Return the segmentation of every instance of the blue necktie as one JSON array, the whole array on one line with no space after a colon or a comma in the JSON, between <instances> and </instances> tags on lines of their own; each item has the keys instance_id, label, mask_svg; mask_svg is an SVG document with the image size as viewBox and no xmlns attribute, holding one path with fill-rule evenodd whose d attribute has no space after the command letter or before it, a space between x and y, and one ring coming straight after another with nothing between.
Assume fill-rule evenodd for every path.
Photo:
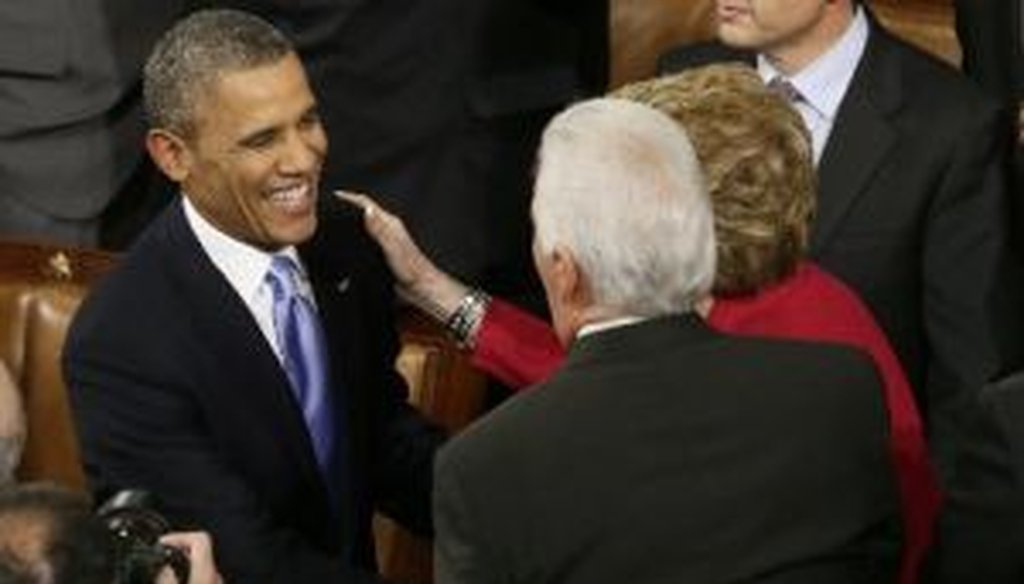
<instances>
[{"instance_id":1,"label":"blue necktie","mask_svg":"<svg viewBox=\"0 0 1024 584\"><path fill-rule=\"evenodd\" d=\"M288 256L274 256L266 278L273 295L273 312L277 343L282 355L284 368L304 417L318 463L328 483L332 482L331 462L335 442L333 418L330 399L324 338L317 313L309 300L298 291L298 268Z\"/></svg>"}]
</instances>

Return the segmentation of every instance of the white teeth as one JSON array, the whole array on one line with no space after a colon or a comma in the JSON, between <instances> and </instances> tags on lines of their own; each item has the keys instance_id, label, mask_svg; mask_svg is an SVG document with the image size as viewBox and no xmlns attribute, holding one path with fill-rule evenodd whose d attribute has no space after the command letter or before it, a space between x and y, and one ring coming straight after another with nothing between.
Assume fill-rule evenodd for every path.
<instances>
[{"instance_id":1,"label":"white teeth","mask_svg":"<svg viewBox=\"0 0 1024 584\"><path fill-rule=\"evenodd\" d=\"M308 184L300 184L289 187L274 189L271 193L269 198L271 203L287 208L299 208L305 205L308 201L310 197L310 188Z\"/></svg>"},{"instance_id":2,"label":"white teeth","mask_svg":"<svg viewBox=\"0 0 1024 584\"><path fill-rule=\"evenodd\" d=\"M286 188L276 189L271 193L271 199L276 202L293 202L302 199L307 196L309 186L301 184Z\"/></svg>"}]
</instances>

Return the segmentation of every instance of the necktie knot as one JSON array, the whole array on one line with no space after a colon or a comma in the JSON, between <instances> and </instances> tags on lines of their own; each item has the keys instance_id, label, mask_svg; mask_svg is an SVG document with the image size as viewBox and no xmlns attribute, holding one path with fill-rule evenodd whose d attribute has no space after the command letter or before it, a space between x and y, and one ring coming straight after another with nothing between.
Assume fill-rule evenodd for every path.
<instances>
[{"instance_id":1,"label":"necktie knot","mask_svg":"<svg viewBox=\"0 0 1024 584\"><path fill-rule=\"evenodd\" d=\"M271 265L266 277L271 289L275 302L279 302L290 299L298 294L298 268L290 257L282 255L277 255L272 258Z\"/></svg>"},{"instance_id":2,"label":"necktie knot","mask_svg":"<svg viewBox=\"0 0 1024 584\"><path fill-rule=\"evenodd\" d=\"M803 97L799 90L787 79L781 75L777 75L770 80L767 84L768 88L785 99L792 104L798 103L803 101Z\"/></svg>"}]
</instances>

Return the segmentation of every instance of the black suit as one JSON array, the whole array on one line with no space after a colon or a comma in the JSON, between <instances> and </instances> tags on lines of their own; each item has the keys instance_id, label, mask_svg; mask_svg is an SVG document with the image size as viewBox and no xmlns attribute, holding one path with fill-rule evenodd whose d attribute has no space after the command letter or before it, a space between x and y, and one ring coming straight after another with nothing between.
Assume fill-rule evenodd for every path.
<instances>
[{"instance_id":1,"label":"black suit","mask_svg":"<svg viewBox=\"0 0 1024 584\"><path fill-rule=\"evenodd\" d=\"M886 420L875 368L857 351L839 346L734 338L712 332L695 315L657 319L584 337L574 344L563 367L550 380L510 400L449 443L439 454L435 476L436 566L438 584L467 583L681 582L872 583L892 581L899 545L893 522L897 512L891 470L886 453Z\"/></svg>"},{"instance_id":2,"label":"black suit","mask_svg":"<svg viewBox=\"0 0 1024 584\"><path fill-rule=\"evenodd\" d=\"M331 142L325 173L327 187L365 190L377 196L405 219L417 240L442 267L472 280L481 280L496 292L517 296L532 276L528 211L533 163L539 134L550 115L574 99L604 92L608 73L608 0L315 0L299 4L291 0L227 0L217 4L237 6L267 17L295 40L317 94Z\"/></svg>"},{"instance_id":3,"label":"black suit","mask_svg":"<svg viewBox=\"0 0 1024 584\"><path fill-rule=\"evenodd\" d=\"M1024 98L1024 11L1019 0L955 0L957 34L963 51L963 67L965 72L1006 105L1007 124L1015 132L1020 131L1019 112L1020 104ZM1012 162L1013 194L1012 199L1015 242L1018 255L1024 253L1024 166L1024 143L1017 141L1012 149Z\"/></svg>"},{"instance_id":4,"label":"black suit","mask_svg":"<svg viewBox=\"0 0 1024 584\"><path fill-rule=\"evenodd\" d=\"M812 231L810 254L813 259L853 287L871 308L903 363L926 417L935 453L948 469L959 413L986 381L1011 365L1017 358L1008 352L1021 340L1015 314L1002 312L1013 299L1010 291L1004 156L1007 133L1001 123L998 105L950 68L888 34L872 19L866 49L843 99L818 167L819 189L817 216ZM715 60L754 58L713 44L696 49L680 48L662 60L667 71Z\"/></svg>"},{"instance_id":5,"label":"black suit","mask_svg":"<svg viewBox=\"0 0 1024 584\"><path fill-rule=\"evenodd\" d=\"M186 221L180 204L173 205L152 225L112 275L86 301L73 323L65 353L65 372L86 468L94 489L102 495L123 487L141 487L155 492L175 526L209 529L216 543L217 560L228 582L360 582L373 568L369 529L372 507L379 506L423 531L430 528L429 501L433 452L442 437L405 403L405 386L393 367L397 344L392 319L392 295L380 256L361 230L361 217L326 200L316 237L299 251L308 271L327 338L336 418L343 427L339 441L347 469L333 502L320 476L303 420L278 361L246 306L202 249Z\"/></svg>"},{"instance_id":6,"label":"black suit","mask_svg":"<svg viewBox=\"0 0 1024 584\"><path fill-rule=\"evenodd\" d=\"M969 439L958 462L947 496L940 523L939 535L930 557L929 573L923 581L927 584L1017 584L1024 581L1024 374L1018 374L989 387L982 395L981 406L972 411Z\"/></svg>"},{"instance_id":7,"label":"black suit","mask_svg":"<svg viewBox=\"0 0 1024 584\"><path fill-rule=\"evenodd\" d=\"M1024 94L1024 23L1019 0L955 0L957 35L963 50L963 67L966 72L994 94L1011 103L1016 103Z\"/></svg>"}]
</instances>

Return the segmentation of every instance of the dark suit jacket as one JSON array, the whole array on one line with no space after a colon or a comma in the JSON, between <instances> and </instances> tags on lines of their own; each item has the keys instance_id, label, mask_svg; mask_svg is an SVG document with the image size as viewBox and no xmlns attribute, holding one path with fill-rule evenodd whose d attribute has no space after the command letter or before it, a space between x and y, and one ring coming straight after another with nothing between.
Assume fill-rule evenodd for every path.
<instances>
[{"instance_id":1,"label":"dark suit jacket","mask_svg":"<svg viewBox=\"0 0 1024 584\"><path fill-rule=\"evenodd\" d=\"M999 105L950 68L890 35L872 20L867 46L842 103L818 167L820 181L817 216L812 231L810 257L854 288L871 308L903 363L921 404L940 465L948 469L959 411L984 383L1012 365L1020 339L1018 315L1008 308L1017 303L1008 276L1008 221L1004 166L1007 134L999 116ZM706 45L698 49L679 48L662 59L663 68L668 71L722 59L753 59L752 55Z\"/></svg>"},{"instance_id":2,"label":"dark suit jacket","mask_svg":"<svg viewBox=\"0 0 1024 584\"><path fill-rule=\"evenodd\" d=\"M872 364L856 350L838 346L727 337L711 331L694 315L660 319L590 335L575 342L563 367L549 381L513 398L449 443L439 454L435 475L436 567L438 584L488 583L667 582L878 583L892 581L898 549L897 504L885 448L886 422L877 375Z\"/></svg>"},{"instance_id":3,"label":"dark suit jacket","mask_svg":"<svg viewBox=\"0 0 1024 584\"><path fill-rule=\"evenodd\" d=\"M929 563L930 572L923 581L927 584L1016 584L1024 581L1024 373L1020 373L987 387L979 406L972 411L969 439L953 476L940 522L940 529Z\"/></svg>"},{"instance_id":4,"label":"dark suit jacket","mask_svg":"<svg viewBox=\"0 0 1024 584\"><path fill-rule=\"evenodd\" d=\"M1024 33L1020 0L954 0L957 35L963 50L963 65L965 72L977 80L988 90L1007 101L1014 103L1024 96Z\"/></svg>"},{"instance_id":5,"label":"dark suit jacket","mask_svg":"<svg viewBox=\"0 0 1024 584\"><path fill-rule=\"evenodd\" d=\"M299 250L311 279L327 338L337 420L341 423L346 466L339 495L332 500L320 477L303 419L282 369L247 308L203 251L186 222L180 203L172 206L152 225L119 266L84 303L69 332L64 365L85 466L95 491L102 496L124 487L142 487L156 494L174 526L209 529L216 543L217 560L228 582L359 582L373 567L370 527L371 507L379 506L421 530L429 530L429 499L433 453L442 437L405 402L405 386L393 367L397 344L393 323L391 284L375 248L362 233L360 216L325 203L317 235Z\"/></svg>"},{"instance_id":6,"label":"dark suit jacket","mask_svg":"<svg viewBox=\"0 0 1024 584\"><path fill-rule=\"evenodd\" d=\"M23 204L51 217L78 220L97 217L144 159L142 139L145 129L141 111L140 87L141 69L152 44L190 0L163 0L159 2L139 2L132 0L34 0L27 2L0 2L0 183L5 185L0 196L18 198Z\"/></svg>"},{"instance_id":7,"label":"dark suit jacket","mask_svg":"<svg viewBox=\"0 0 1024 584\"><path fill-rule=\"evenodd\" d=\"M577 98L604 92L608 73L608 0L313 0L297 3L293 0L229 0L217 4L238 6L265 16L292 36L298 47L318 95L331 143L324 179L327 187L359 189L372 193L401 215L427 252L443 267L513 297L522 290L533 271L530 260L528 207L537 138L550 115Z\"/></svg>"}]
</instances>

